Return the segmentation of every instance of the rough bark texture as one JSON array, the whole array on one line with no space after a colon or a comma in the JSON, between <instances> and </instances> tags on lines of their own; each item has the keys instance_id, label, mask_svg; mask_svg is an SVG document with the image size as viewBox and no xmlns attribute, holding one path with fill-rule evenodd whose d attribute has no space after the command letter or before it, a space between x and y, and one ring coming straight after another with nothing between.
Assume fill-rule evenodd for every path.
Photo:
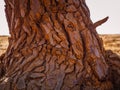
<instances>
[{"instance_id":1,"label":"rough bark texture","mask_svg":"<svg viewBox=\"0 0 120 90\"><path fill-rule=\"evenodd\" d=\"M112 84L107 77L108 75L108 66L105 60L105 52L102 43L102 41L95 30L96 26L105 22L107 18L103 19L103 20L93 24L90 18L90 14L85 2L85 0L5 0L6 6L5 10L11 36L9 39L9 46L4 56L3 55L1 63L5 69L5 73L4 77L2 77L0 86L0 90L92 90L96 89L103 90L108 90L112 89Z\"/></svg>"},{"instance_id":2,"label":"rough bark texture","mask_svg":"<svg viewBox=\"0 0 120 90\"><path fill-rule=\"evenodd\" d=\"M107 50L106 53L105 58L106 56L106 61L109 66L109 78L113 85L113 90L120 90L120 56L119 56L111 51L112 50Z\"/></svg>"}]
</instances>

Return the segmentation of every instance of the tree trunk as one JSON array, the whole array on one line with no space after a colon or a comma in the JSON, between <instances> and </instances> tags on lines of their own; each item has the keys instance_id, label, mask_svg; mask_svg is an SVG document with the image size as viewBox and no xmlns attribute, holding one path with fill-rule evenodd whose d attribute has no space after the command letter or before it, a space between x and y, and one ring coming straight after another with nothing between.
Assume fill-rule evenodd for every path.
<instances>
[{"instance_id":1,"label":"tree trunk","mask_svg":"<svg viewBox=\"0 0 120 90\"><path fill-rule=\"evenodd\" d=\"M105 52L103 46L102 41L99 37L95 29L99 25L106 21L107 18L98 22L93 24L90 18L89 8L86 5L85 0L5 0L6 6L5 10L11 36L9 39L9 46L6 53L2 59L3 66L5 69L5 73L4 77L2 77L1 81L0 90L92 90L96 89L103 90L109 90L113 87L111 83L107 77L108 73L108 66L105 60Z\"/></svg>"}]
</instances>

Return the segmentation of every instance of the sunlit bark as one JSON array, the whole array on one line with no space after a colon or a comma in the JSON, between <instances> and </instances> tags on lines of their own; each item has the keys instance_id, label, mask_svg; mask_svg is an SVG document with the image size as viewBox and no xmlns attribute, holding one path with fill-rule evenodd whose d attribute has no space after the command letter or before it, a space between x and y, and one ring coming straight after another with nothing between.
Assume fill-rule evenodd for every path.
<instances>
[{"instance_id":1,"label":"sunlit bark","mask_svg":"<svg viewBox=\"0 0 120 90\"><path fill-rule=\"evenodd\" d=\"M11 36L9 40L9 46L6 53L2 60L2 62L4 65L6 73L3 78L1 85L2 90L42 90L92 90L96 89L105 90L111 90L112 86L111 82L107 79L108 71L108 66L105 61L105 53L103 47L102 42L97 33L95 28L104 22L100 22L93 24L90 18L89 8L86 5L85 0L5 0L6 6L6 15L9 27L10 34Z\"/></svg>"}]
</instances>

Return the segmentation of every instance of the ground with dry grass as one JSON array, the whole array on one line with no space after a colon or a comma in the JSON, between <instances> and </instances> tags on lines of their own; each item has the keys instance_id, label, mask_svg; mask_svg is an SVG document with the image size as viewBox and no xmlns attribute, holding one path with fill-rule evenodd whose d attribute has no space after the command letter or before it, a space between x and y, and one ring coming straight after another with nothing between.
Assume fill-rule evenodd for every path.
<instances>
[{"instance_id":1,"label":"ground with dry grass","mask_svg":"<svg viewBox=\"0 0 120 90\"><path fill-rule=\"evenodd\" d=\"M115 53L117 53L120 57L120 34L114 34L110 35L109 33L108 35L104 34L106 35L101 35L99 36L103 39L103 43L106 50L111 50Z\"/></svg>"},{"instance_id":2,"label":"ground with dry grass","mask_svg":"<svg viewBox=\"0 0 120 90\"><path fill-rule=\"evenodd\" d=\"M5 52L8 46L8 36L0 36L0 55Z\"/></svg>"}]
</instances>

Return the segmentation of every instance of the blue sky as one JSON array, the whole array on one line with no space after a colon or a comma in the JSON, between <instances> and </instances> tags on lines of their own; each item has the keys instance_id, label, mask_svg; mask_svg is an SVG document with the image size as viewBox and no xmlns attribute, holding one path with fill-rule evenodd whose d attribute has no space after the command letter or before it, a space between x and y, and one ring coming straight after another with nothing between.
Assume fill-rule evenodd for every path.
<instances>
[{"instance_id":1,"label":"blue sky","mask_svg":"<svg viewBox=\"0 0 120 90\"><path fill-rule=\"evenodd\" d=\"M120 0L86 0L86 2L90 10L91 14L91 18L93 22L95 22L107 16L109 16L109 20L104 24L98 27L97 29L98 33L103 34L120 34ZM7 24L5 15L4 10L4 0L1 0L0 5L0 35L9 35L9 33Z\"/></svg>"}]
</instances>

